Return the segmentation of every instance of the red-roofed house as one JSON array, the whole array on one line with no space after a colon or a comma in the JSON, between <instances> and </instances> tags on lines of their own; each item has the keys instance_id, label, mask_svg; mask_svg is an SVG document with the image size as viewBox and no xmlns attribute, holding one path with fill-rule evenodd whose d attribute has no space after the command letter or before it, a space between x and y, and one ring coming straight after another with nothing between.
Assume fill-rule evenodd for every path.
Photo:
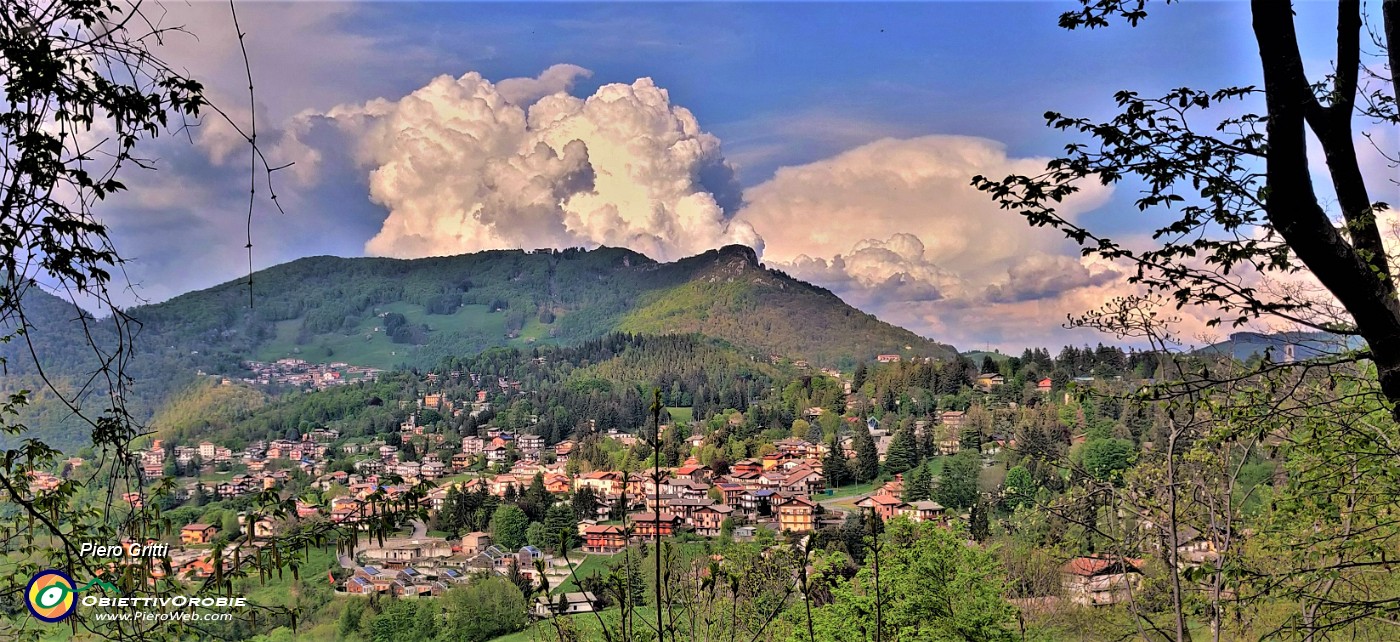
<instances>
[{"instance_id":1,"label":"red-roofed house","mask_svg":"<svg viewBox=\"0 0 1400 642\"><path fill-rule=\"evenodd\" d=\"M658 514L648 512L631 515L633 526L633 536L643 538L652 537L659 533L662 537L674 535L681 520L678 516L664 513Z\"/></svg>"},{"instance_id":2,"label":"red-roofed house","mask_svg":"<svg viewBox=\"0 0 1400 642\"><path fill-rule=\"evenodd\" d=\"M1129 599L1131 591L1136 589L1142 577L1140 569L1143 562L1139 559L1104 556L1075 557L1061 567L1062 584L1068 597L1075 603L1087 606L1110 605L1125 602Z\"/></svg>"},{"instance_id":3,"label":"red-roofed house","mask_svg":"<svg viewBox=\"0 0 1400 642\"><path fill-rule=\"evenodd\" d=\"M856 502L856 506L865 509L873 509L878 517L883 521L886 521L897 515L900 505L904 503L897 497L890 495L877 495L868 496Z\"/></svg>"},{"instance_id":4,"label":"red-roofed house","mask_svg":"<svg viewBox=\"0 0 1400 642\"><path fill-rule=\"evenodd\" d=\"M594 553L604 553L608 554L615 553L626 547L627 542L625 532L619 525L593 525L585 527L583 534L585 541L584 548L585 552Z\"/></svg>"}]
</instances>

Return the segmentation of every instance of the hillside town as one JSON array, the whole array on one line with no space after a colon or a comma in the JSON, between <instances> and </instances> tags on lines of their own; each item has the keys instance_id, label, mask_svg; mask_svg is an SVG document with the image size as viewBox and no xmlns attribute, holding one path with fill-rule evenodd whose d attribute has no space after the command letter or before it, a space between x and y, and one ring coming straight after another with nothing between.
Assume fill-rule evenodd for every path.
<instances>
[{"instance_id":1,"label":"hillside town","mask_svg":"<svg viewBox=\"0 0 1400 642\"><path fill-rule=\"evenodd\" d=\"M828 444L791 436L764 443L761 455L708 466L696 458L706 439L696 423L661 423L656 439L678 438L687 454L678 465L658 468L601 469L579 464L577 439L548 444L543 436L482 424L475 433L450 442L439 428L421 423L419 417L491 418L492 402L530 394L519 381L453 371L445 378L478 389L463 399L432 391L398 405L407 415L395 432L373 438L344 438L335 428L314 428L291 439L257 440L236 449L206 439L187 445L156 439L137 454L143 475L153 482L167 476L179 479L173 500L199 506L303 487L322 500L297 496L293 513L278 520L251 517L240 511L233 521L185 523L171 558L175 577L207 578L214 572L211 546L232 549L231 534L255 543L304 520L323 520L362 531L375 515L375 507L426 487L427 522L417 520L410 530L382 539L366 538L351 555L341 555L333 579L340 594L428 598L487 574L543 586L559 586L572 579L581 561L590 556L608 557L659 537L747 541L810 537L815 530L839 528L856 512L884 522L898 517L917 523L965 527L970 516L905 488L907 473L899 473L854 495L845 488L828 488L827 465L859 458L855 434L867 432L883 465L896 437L873 416L847 415L841 422L859 426ZM469 496L498 507L522 502L533 489L545 497L540 513L566 507L570 549L474 529L442 530L453 505ZM1076 604L1121 603L1140 575L1128 561L1083 557L1065 562L1063 585ZM953 455L964 446L959 436L968 412L949 409L912 425L915 438L933 443L938 455ZM645 432L610 429L598 436L624 450L637 447ZM988 372L972 379L972 388L988 394L1007 384L1004 375ZM980 448L985 459L1014 444L1014 438L993 433ZM563 593L572 613L592 609L588 592ZM1042 377L1025 384L1037 395L1049 395L1052 380ZM60 481L56 475L38 474L33 480L37 489L51 488ZM851 392L851 378L833 369L822 374ZM826 410L812 406L803 415L816 421ZM421 382L430 389L442 381L431 372ZM63 470L75 474L84 462L73 458ZM327 470L332 460L351 463L346 469ZM857 411L857 396L850 396L847 409ZM474 525L499 528L494 518ZM140 494L128 493L126 501L140 502Z\"/></svg>"}]
</instances>

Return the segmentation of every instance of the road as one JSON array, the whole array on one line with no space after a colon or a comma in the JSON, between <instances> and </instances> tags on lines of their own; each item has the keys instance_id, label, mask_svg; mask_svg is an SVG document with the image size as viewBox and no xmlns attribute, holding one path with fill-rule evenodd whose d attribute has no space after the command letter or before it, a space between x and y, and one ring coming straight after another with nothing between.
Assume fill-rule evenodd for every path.
<instances>
[{"instance_id":1,"label":"road","mask_svg":"<svg viewBox=\"0 0 1400 642\"><path fill-rule=\"evenodd\" d=\"M839 512L844 515L850 512L849 504L860 498L860 495L837 497L823 500L818 500L818 503L829 512ZM843 503L848 504L845 506L838 506Z\"/></svg>"}]
</instances>

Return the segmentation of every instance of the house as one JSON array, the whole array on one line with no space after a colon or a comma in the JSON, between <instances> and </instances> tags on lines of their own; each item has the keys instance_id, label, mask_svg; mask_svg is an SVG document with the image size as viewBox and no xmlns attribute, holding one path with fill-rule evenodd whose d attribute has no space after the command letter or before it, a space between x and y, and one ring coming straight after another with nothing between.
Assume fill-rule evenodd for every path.
<instances>
[{"instance_id":1,"label":"house","mask_svg":"<svg viewBox=\"0 0 1400 642\"><path fill-rule=\"evenodd\" d=\"M768 489L746 490L740 497L740 508L748 514L766 516L771 515L771 507L776 495L775 491Z\"/></svg>"},{"instance_id":2,"label":"house","mask_svg":"<svg viewBox=\"0 0 1400 642\"><path fill-rule=\"evenodd\" d=\"M724 520L734 513L735 509L731 506L722 504L714 504L699 509L694 512L692 521L697 534L704 536L718 536L721 532Z\"/></svg>"},{"instance_id":3,"label":"house","mask_svg":"<svg viewBox=\"0 0 1400 642\"><path fill-rule=\"evenodd\" d=\"M916 522L934 522L943 523L946 509L939 503L929 500L903 503L898 508L898 514L903 515Z\"/></svg>"},{"instance_id":4,"label":"house","mask_svg":"<svg viewBox=\"0 0 1400 642\"><path fill-rule=\"evenodd\" d=\"M648 512L631 515L633 526L633 537L640 538L659 536L666 537L674 535L677 530L681 520L678 516L664 513L655 513Z\"/></svg>"},{"instance_id":5,"label":"house","mask_svg":"<svg viewBox=\"0 0 1400 642\"><path fill-rule=\"evenodd\" d=\"M568 493L572 484L570 479L565 475L555 473L545 474L544 480L545 490L552 494L564 494Z\"/></svg>"},{"instance_id":6,"label":"house","mask_svg":"<svg viewBox=\"0 0 1400 642\"><path fill-rule=\"evenodd\" d=\"M461 547L462 555L473 556L481 553L492 544L492 538L488 533L482 532L472 532L462 536Z\"/></svg>"},{"instance_id":7,"label":"house","mask_svg":"<svg viewBox=\"0 0 1400 642\"><path fill-rule=\"evenodd\" d=\"M180 532L181 542L184 544L206 544L212 541L217 532L217 528L213 525L198 523L192 523L183 527Z\"/></svg>"},{"instance_id":8,"label":"house","mask_svg":"<svg viewBox=\"0 0 1400 642\"><path fill-rule=\"evenodd\" d=\"M568 615L580 613L589 613L595 611L596 598L589 592L571 592L562 594L552 599L547 596L538 597L535 604L534 614L541 618L547 618L553 615Z\"/></svg>"},{"instance_id":9,"label":"house","mask_svg":"<svg viewBox=\"0 0 1400 642\"><path fill-rule=\"evenodd\" d=\"M504 572L516 563L517 556L508 553L496 545L490 545L482 552L481 556L487 559L491 568Z\"/></svg>"},{"instance_id":10,"label":"house","mask_svg":"<svg viewBox=\"0 0 1400 642\"><path fill-rule=\"evenodd\" d=\"M430 461L422 464L420 468L420 474L424 479L431 480L439 479L445 475L446 471L446 467L443 463L436 461Z\"/></svg>"},{"instance_id":11,"label":"house","mask_svg":"<svg viewBox=\"0 0 1400 642\"><path fill-rule=\"evenodd\" d=\"M461 453L471 456L481 454L484 450L486 443L481 437L474 436L462 437Z\"/></svg>"},{"instance_id":12,"label":"house","mask_svg":"<svg viewBox=\"0 0 1400 642\"><path fill-rule=\"evenodd\" d=\"M898 497L891 495L874 494L866 497L856 502L857 507L868 510L874 510L875 514L883 521L886 521L898 514L899 508L903 503Z\"/></svg>"},{"instance_id":13,"label":"house","mask_svg":"<svg viewBox=\"0 0 1400 642\"><path fill-rule=\"evenodd\" d=\"M1005 381L1005 377L998 373L986 373L980 375L976 380L976 385L980 390L989 391L997 387L1004 385Z\"/></svg>"},{"instance_id":14,"label":"house","mask_svg":"<svg viewBox=\"0 0 1400 642\"><path fill-rule=\"evenodd\" d=\"M1047 394L1052 391L1053 383L1049 376L1038 381L1036 387L1039 392Z\"/></svg>"},{"instance_id":15,"label":"house","mask_svg":"<svg viewBox=\"0 0 1400 642\"><path fill-rule=\"evenodd\" d=\"M621 476L618 472L606 471L596 471L581 475L576 479L574 484L575 490L588 485L599 495L608 495L621 490Z\"/></svg>"},{"instance_id":16,"label":"house","mask_svg":"<svg viewBox=\"0 0 1400 642\"><path fill-rule=\"evenodd\" d=\"M554 449L556 460L556 462L562 464L567 463L576 445L571 441L557 443Z\"/></svg>"},{"instance_id":17,"label":"house","mask_svg":"<svg viewBox=\"0 0 1400 642\"><path fill-rule=\"evenodd\" d=\"M696 512L711 505L712 502L708 499L695 499L680 497L665 500L661 508L667 512L676 516L684 522L688 524L693 524Z\"/></svg>"},{"instance_id":18,"label":"house","mask_svg":"<svg viewBox=\"0 0 1400 642\"><path fill-rule=\"evenodd\" d=\"M677 478L681 478L696 482L706 482L710 481L713 471L707 466L696 464L690 464L679 467L674 473Z\"/></svg>"},{"instance_id":19,"label":"house","mask_svg":"<svg viewBox=\"0 0 1400 642\"><path fill-rule=\"evenodd\" d=\"M760 473L764 470L762 464L751 459L744 459L734 463L730 467L730 472L731 476L739 474L751 473L756 474Z\"/></svg>"},{"instance_id":20,"label":"house","mask_svg":"<svg viewBox=\"0 0 1400 642\"><path fill-rule=\"evenodd\" d=\"M901 356L897 354L881 354L876 357L877 362L882 363L897 363L901 361Z\"/></svg>"},{"instance_id":21,"label":"house","mask_svg":"<svg viewBox=\"0 0 1400 642\"><path fill-rule=\"evenodd\" d=\"M778 501L774 506L780 530L800 533L814 531L816 504L805 497L795 496Z\"/></svg>"},{"instance_id":22,"label":"house","mask_svg":"<svg viewBox=\"0 0 1400 642\"><path fill-rule=\"evenodd\" d=\"M484 450L487 462L490 464L504 463L508 458L509 452L508 448L502 443L493 442L492 444L486 446Z\"/></svg>"},{"instance_id":23,"label":"house","mask_svg":"<svg viewBox=\"0 0 1400 642\"><path fill-rule=\"evenodd\" d=\"M1142 560L1124 557L1091 556L1073 558L1061 567L1062 585L1068 598L1076 604L1091 606L1119 604L1128 601L1132 591L1138 587L1142 578L1141 572Z\"/></svg>"},{"instance_id":24,"label":"house","mask_svg":"<svg viewBox=\"0 0 1400 642\"><path fill-rule=\"evenodd\" d=\"M516 553L517 563L523 573L534 570L536 561L545 559L547 555L540 549L532 545L526 545Z\"/></svg>"},{"instance_id":25,"label":"house","mask_svg":"<svg viewBox=\"0 0 1400 642\"><path fill-rule=\"evenodd\" d=\"M724 496L723 503L734 508L740 504L740 497L746 489L743 485L730 482L716 484L716 486Z\"/></svg>"},{"instance_id":26,"label":"house","mask_svg":"<svg viewBox=\"0 0 1400 642\"><path fill-rule=\"evenodd\" d=\"M813 495L825 489L825 479L823 475L805 466L800 466L790 471L782 481L780 487L783 491L801 495Z\"/></svg>"},{"instance_id":27,"label":"house","mask_svg":"<svg viewBox=\"0 0 1400 642\"><path fill-rule=\"evenodd\" d=\"M611 554L619 551L626 547L627 541L625 531L618 525L594 525L585 527L583 534L585 542L583 547L585 552Z\"/></svg>"}]
</instances>

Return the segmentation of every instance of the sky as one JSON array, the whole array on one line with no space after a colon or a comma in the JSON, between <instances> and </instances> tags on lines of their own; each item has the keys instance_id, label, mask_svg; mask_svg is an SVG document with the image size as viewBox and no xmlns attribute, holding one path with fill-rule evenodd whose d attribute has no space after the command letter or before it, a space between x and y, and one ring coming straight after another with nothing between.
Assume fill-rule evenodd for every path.
<instances>
[{"instance_id":1,"label":"sky","mask_svg":"<svg viewBox=\"0 0 1400 642\"><path fill-rule=\"evenodd\" d=\"M1113 92L1127 88L1149 95L1182 86L1209 88L1258 83L1259 71L1245 2L1208 2L1156 7L1142 26L1071 32L1056 27L1056 17L1077 2L1006 2L686 4L241 2L236 6L248 49L259 138L270 164L294 163L271 177L283 212L272 206L262 175L251 228L255 269L310 255L421 257L511 247L625 246L668 261L734 242L758 248L765 264L831 289L857 308L962 349L1046 347L1114 340L1088 330L1064 328L1065 319L1132 290L1125 267L1084 257L1058 233L1029 225L968 186L973 175L1035 174L1073 138L1044 126L1046 110L1103 119L1114 114ZM227 123L209 115L196 127L152 142L158 169L126 176L132 190L111 202L105 216L134 286L124 301L156 301L247 275L246 232L249 149ZM160 54L205 83L209 96L244 129L250 118L244 68L227 3L171 2L154 8L160 24L188 29L167 37ZM1144 240L1163 215L1135 211L1132 186L1088 188L1062 206L1065 216L1115 238ZM1310 72L1329 68L1332 19L1321 4L1302 3L1298 20ZM1396 171L1377 156L1362 159L1372 176L1391 177ZM1383 146L1400 147L1393 130L1380 132Z\"/></svg>"}]
</instances>

